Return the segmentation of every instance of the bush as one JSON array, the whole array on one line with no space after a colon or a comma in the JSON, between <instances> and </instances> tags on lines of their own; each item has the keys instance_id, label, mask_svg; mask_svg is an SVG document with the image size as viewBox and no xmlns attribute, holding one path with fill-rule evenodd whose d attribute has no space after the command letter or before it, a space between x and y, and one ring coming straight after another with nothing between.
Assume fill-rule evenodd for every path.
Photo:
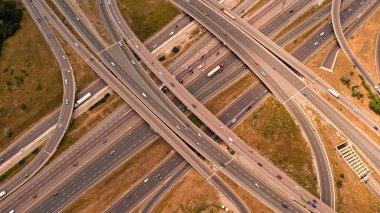
<instances>
[{"instance_id":1,"label":"bush","mask_svg":"<svg viewBox=\"0 0 380 213\"><path fill-rule=\"evenodd\" d=\"M23 103L23 104L20 105L20 107L22 110L26 110L27 109L27 105Z\"/></svg>"},{"instance_id":2,"label":"bush","mask_svg":"<svg viewBox=\"0 0 380 213\"><path fill-rule=\"evenodd\" d=\"M10 138L11 136L12 138L13 133L12 129L8 128L4 128L4 134L5 136Z\"/></svg>"},{"instance_id":3,"label":"bush","mask_svg":"<svg viewBox=\"0 0 380 213\"><path fill-rule=\"evenodd\" d=\"M344 179L344 177L345 177L343 173L341 173L340 176L340 178Z\"/></svg>"},{"instance_id":4,"label":"bush","mask_svg":"<svg viewBox=\"0 0 380 213\"><path fill-rule=\"evenodd\" d=\"M339 189L340 188L341 188L343 184L342 181L343 180L338 180L336 183Z\"/></svg>"},{"instance_id":5,"label":"bush","mask_svg":"<svg viewBox=\"0 0 380 213\"><path fill-rule=\"evenodd\" d=\"M351 82L351 80L345 76L342 76L340 79L341 83L347 86L349 86Z\"/></svg>"}]
</instances>

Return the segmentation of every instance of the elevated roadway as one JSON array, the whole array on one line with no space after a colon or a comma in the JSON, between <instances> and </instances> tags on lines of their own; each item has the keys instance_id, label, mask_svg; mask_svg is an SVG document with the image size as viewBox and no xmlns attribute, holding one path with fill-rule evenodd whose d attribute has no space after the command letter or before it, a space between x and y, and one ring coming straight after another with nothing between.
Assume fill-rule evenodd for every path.
<instances>
[{"instance_id":1,"label":"elevated roadway","mask_svg":"<svg viewBox=\"0 0 380 213\"><path fill-rule=\"evenodd\" d=\"M265 48L270 50L276 57L270 54L268 56L267 63L270 62L271 66L282 67L281 69L285 69L282 75L287 78L287 81L300 90L307 90L305 98L322 114L338 129L344 134L353 142L363 155L377 170L380 166L379 162L379 146L369 137L349 121L339 112L306 85L297 76L296 79L292 71L286 67L279 61L275 58L277 57L290 66L298 72L308 77L312 81L319 80L317 75L312 72L312 71L281 48L275 44L256 30L250 27L240 19L236 17L236 20L231 21L229 20L221 23L229 26L228 30L234 29L239 31L240 36L247 37L243 39L241 38L237 39L249 42L255 40L264 46L256 45L248 46L245 44L243 45L252 50L255 46L257 54L268 54L268 51L264 51L257 52L257 49L261 49ZM213 1L207 1L208 5L212 7L215 15L225 20L227 19L220 11L220 5ZM230 32L232 35L237 32ZM226 39L230 39L228 35ZM223 36L224 41L226 36ZM276 72L280 74L283 72ZM293 75L294 77L288 78Z\"/></svg>"},{"instance_id":2,"label":"elevated roadway","mask_svg":"<svg viewBox=\"0 0 380 213\"><path fill-rule=\"evenodd\" d=\"M36 14L33 18L45 39L56 58L60 66L62 76L64 92L63 93L63 101L55 128L53 131L52 135L42 149L32 161L16 175L4 184L0 186L0 191L5 191L7 194L1 198L3 199L17 189L39 171L47 162L54 153L68 128L70 123L73 110L76 89L74 77L71 66L68 60L68 57L56 39L53 33L47 25L46 19L36 10ZM24 3L29 12L31 9L25 0ZM9 153L14 154L14 149Z\"/></svg>"},{"instance_id":3,"label":"elevated roadway","mask_svg":"<svg viewBox=\"0 0 380 213\"><path fill-rule=\"evenodd\" d=\"M332 24L336 38L341 48L351 62L360 72L363 77L368 81L371 86L375 89L376 93L380 94L380 88L379 88L377 83L375 82L370 74L360 62L352 50L349 46L343 32L342 25L340 18L340 12L341 0L333 0L331 10ZM364 4L364 0L360 2Z\"/></svg>"}]
</instances>

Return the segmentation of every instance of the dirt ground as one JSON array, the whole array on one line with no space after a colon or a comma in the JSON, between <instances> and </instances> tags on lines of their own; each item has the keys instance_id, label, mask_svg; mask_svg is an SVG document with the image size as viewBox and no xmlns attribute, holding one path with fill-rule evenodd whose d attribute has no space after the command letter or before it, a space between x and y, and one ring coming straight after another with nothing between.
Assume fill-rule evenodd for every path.
<instances>
[{"instance_id":1,"label":"dirt ground","mask_svg":"<svg viewBox=\"0 0 380 213\"><path fill-rule=\"evenodd\" d=\"M162 161L172 149L163 139L158 139L137 154L126 162L122 164L115 170L109 174L101 181L87 191L67 207L63 212L67 213L72 212L79 213L77 212L85 213L100 212L106 208L118 198L137 181L141 179L144 175L152 169Z\"/></svg>"},{"instance_id":2,"label":"dirt ground","mask_svg":"<svg viewBox=\"0 0 380 213\"><path fill-rule=\"evenodd\" d=\"M314 124L324 144L332 169L335 182L341 180L343 184L341 188L335 185L336 195L336 212L378 212L380 209L380 201L375 198L365 185L362 184L357 177L335 150L335 146L346 141L346 138L341 134L329 123L325 120L312 108L303 101L298 101L305 110L307 114ZM344 178L340 177L343 173Z\"/></svg>"},{"instance_id":3,"label":"dirt ground","mask_svg":"<svg viewBox=\"0 0 380 213\"><path fill-rule=\"evenodd\" d=\"M380 10L377 10L368 20L365 24L354 33L348 40L349 45L352 49L359 60L371 75L377 83L379 78L376 68L376 59L375 55L376 51L376 40L380 27Z\"/></svg>"},{"instance_id":4,"label":"dirt ground","mask_svg":"<svg viewBox=\"0 0 380 213\"><path fill-rule=\"evenodd\" d=\"M182 180L158 203L152 212L219 212L225 212L221 210L221 196L219 192L210 184L197 172L195 170L191 169L184 179Z\"/></svg>"}]
</instances>

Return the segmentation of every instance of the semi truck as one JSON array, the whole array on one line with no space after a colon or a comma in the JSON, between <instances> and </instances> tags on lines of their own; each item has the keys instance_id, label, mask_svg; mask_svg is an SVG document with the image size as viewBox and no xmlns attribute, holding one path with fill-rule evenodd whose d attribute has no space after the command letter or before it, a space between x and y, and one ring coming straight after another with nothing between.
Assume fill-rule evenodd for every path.
<instances>
[{"instance_id":1,"label":"semi truck","mask_svg":"<svg viewBox=\"0 0 380 213\"><path fill-rule=\"evenodd\" d=\"M223 8L220 10L222 11L228 16L232 19L235 20L236 19L234 15L228 11Z\"/></svg>"},{"instance_id":2,"label":"semi truck","mask_svg":"<svg viewBox=\"0 0 380 213\"><path fill-rule=\"evenodd\" d=\"M224 64L221 64L217 66L206 75L209 77L210 77L217 72L222 72L222 68L224 67Z\"/></svg>"},{"instance_id":3,"label":"semi truck","mask_svg":"<svg viewBox=\"0 0 380 213\"><path fill-rule=\"evenodd\" d=\"M88 93L86 94L81 98L75 102L74 106L75 108L79 106L79 105L83 103L91 97L91 93Z\"/></svg>"},{"instance_id":4,"label":"semi truck","mask_svg":"<svg viewBox=\"0 0 380 213\"><path fill-rule=\"evenodd\" d=\"M328 89L328 92L334 96L335 98L339 98L339 93L333 89Z\"/></svg>"}]
</instances>

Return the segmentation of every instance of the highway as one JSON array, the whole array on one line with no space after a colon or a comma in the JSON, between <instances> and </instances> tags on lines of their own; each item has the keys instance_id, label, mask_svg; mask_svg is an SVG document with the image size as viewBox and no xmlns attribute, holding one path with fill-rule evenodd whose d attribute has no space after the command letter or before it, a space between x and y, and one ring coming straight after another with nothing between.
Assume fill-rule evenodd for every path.
<instances>
[{"instance_id":1,"label":"highway","mask_svg":"<svg viewBox=\"0 0 380 213\"><path fill-rule=\"evenodd\" d=\"M308 87L298 78L290 78L286 81L290 82L300 90L304 89L307 94L305 97L308 101L310 103L315 106L318 111L322 114L339 130L349 138L352 143L358 148L363 155L377 171L380 165L379 157L380 159L379 146L374 141L349 121L338 111ZM251 36L243 40L250 41L254 37L260 41L262 45L271 50L271 52L281 59L300 73L306 75L315 76L315 74L303 64L275 44L256 30L247 26L243 21L238 18L231 25L232 30L238 28L234 24L238 25L239 29L244 31ZM275 66L284 67L286 75L295 75L279 61L271 61L273 67L276 62ZM214 2L211 2L216 4L212 7L220 7ZM218 8L216 13L221 16ZM269 56L274 60L273 56ZM258 52L260 55L262 52Z\"/></svg>"},{"instance_id":2,"label":"highway","mask_svg":"<svg viewBox=\"0 0 380 213\"><path fill-rule=\"evenodd\" d=\"M380 3L379 2L372 6L371 6L360 15L350 26L348 26L344 33L345 38L350 38L350 37L358 28L364 24L373 13L377 10L380 5ZM339 47L337 43L335 43L326 56L323 62L322 61L322 66L327 68L332 69L334 62L334 57L331 57L336 55L339 49Z\"/></svg>"},{"instance_id":3,"label":"highway","mask_svg":"<svg viewBox=\"0 0 380 213\"><path fill-rule=\"evenodd\" d=\"M53 53L58 61L61 70L63 86L64 89L62 106L60 110L56 126L51 137L46 143L42 149L32 161L24 168L8 181L4 184L0 186L0 191L5 191L7 194L1 198L3 199L17 189L39 171L47 162L55 152L57 147L67 130L70 123L73 110L76 88L73 72L67 56L63 49L55 38L54 34L48 27L45 18L35 10L36 14L33 18L39 28ZM28 4L24 5L30 10Z\"/></svg>"},{"instance_id":4,"label":"highway","mask_svg":"<svg viewBox=\"0 0 380 213\"><path fill-rule=\"evenodd\" d=\"M177 163L177 166L172 168L171 170L168 169L172 162L165 162L158 168L154 171L151 172L149 180L156 178L151 178L157 176L155 175L160 174L164 179L158 182L153 186L146 187L143 181L147 178L142 178L140 182L136 185L137 187L131 189L120 198L115 203L111 208L110 212L129 212L133 210L140 202L148 197L156 188L161 186L165 186L163 182L166 181L165 179L168 175L166 174L174 172L174 170L180 170L185 173L188 169L187 169L190 165L186 164L186 167L180 168L185 162L182 158L182 161ZM250 110L259 104L268 93L267 92L266 88L261 85L263 84L257 84L253 86L248 90L240 97L224 110L218 117L226 125L230 127L239 123L243 118L249 114ZM178 179L169 179L171 185L175 184ZM247 106L252 106L248 111ZM133 197L138 193L139 197ZM154 198L157 199L161 196L156 195L158 196ZM182 175L180 174L176 174L177 176ZM237 197L232 195L231 195L231 197ZM203 131L207 132L207 129Z\"/></svg>"},{"instance_id":5,"label":"highway","mask_svg":"<svg viewBox=\"0 0 380 213\"><path fill-rule=\"evenodd\" d=\"M172 111L164 116L160 116L160 119L164 120L167 125L171 126L171 129L181 136L187 141L191 142L192 146L199 152L204 156L212 160L214 164L220 164L221 160L224 159L228 160L229 157L226 151L222 151L220 155L222 159L216 160L217 156L208 156L207 152L203 150L204 146L201 148L194 143L198 142L204 144L203 139L208 139L203 137L193 137L191 141L187 137L188 133L192 133L190 127L186 127L186 125L177 122L177 126L181 125L180 128L173 126L173 121L169 121L169 119L172 119L172 113L177 111ZM107 55L112 54L119 57L122 52L115 45L114 48L108 48L106 52L104 50L100 55L107 58L102 59L109 62L114 62L116 66L110 66L111 70L126 84L132 79L125 78L126 72L119 73L121 67L119 66L120 61L114 60ZM96 41L93 36L86 34L90 33L84 26L81 22L75 21L75 14L71 10L71 8L64 6L64 2L59 1L57 5L61 10L65 14L69 13L71 15L67 15L68 19L81 34L83 29L83 36L88 36L87 40ZM241 166L236 166L234 161L230 161L232 162L227 165L231 164L235 166L225 166L227 172L233 171L227 175L233 176L238 175L237 180L244 180L246 186L250 188L250 190L256 190L253 188L247 183L252 181L247 179L247 177L243 174L248 174L243 170L236 170L234 169ZM153 94L150 94L150 91L143 90L149 94L149 98L144 98L140 96L141 92L135 91L134 92L141 100L145 100L145 104L153 111L158 114L165 111L161 106L156 104L152 108L152 104L156 101ZM215 148L216 153L220 148L212 143L206 143ZM277 203L271 204L278 208L282 208L281 204ZM133 85L136 83L132 83L133 88L129 87L130 89L135 90L138 85ZM91 47L96 48L101 46L98 44L92 44ZM184 117L184 114L179 113L175 116ZM273 196L267 196L266 198L271 200ZM172 141L166 140L173 146L176 144L171 143ZM170 83L181 85L175 81ZM162 101L166 99L159 99ZM130 63L128 66L132 66ZM138 76L133 76L138 78ZM176 149L179 147L177 145ZM189 130L190 132L186 131ZM294 206L291 207L295 208ZM188 125L191 126L191 124Z\"/></svg>"},{"instance_id":6,"label":"highway","mask_svg":"<svg viewBox=\"0 0 380 213\"><path fill-rule=\"evenodd\" d=\"M341 0L333 0L332 5L331 13L333 29L337 40L341 48L353 65L359 70L361 74L375 90L379 95L380 93L380 88L376 85L378 85L373 79L368 72L360 62L352 50L349 46L343 32L340 14L340 10ZM364 4L364 0L360 2L360 4Z\"/></svg>"},{"instance_id":7,"label":"highway","mask_svg":"<svg viewBox=\"0 0 380 213\"><path fill-rule=\"evenodd\" d=\"M220 128L215 128L216 125L211 123L217 123L217 121L210 122L210 119L212 116L207 115L208 111L200 111L200 107L198 103L195 111L193 107L188 103L194 103L195 101L190 98L186 93L188 91L177 91L179 87L175 86L176 90L172 93L179 92L175 95L184 103L187 103L187 107L192 109L192 112L205 123L215 133L221 138L226 137L223 133L229 131L222 126L221 131ZM112 4L105 4L110 7L111 12L110 12L114 19L116 24L114 25L120 26L121 31L124 33L125 37L130 42L130 46L137 45L141 48L136 52L141 59L149 66L151 64L156 63L154 57L153 59L148 55L147 55L139 41L134 38L132 32L128 29L122 26L124 25L115 21L121 19L116 10L112 8ZM229 144L233 149L237 150L240 154L244 153L246 157L250 155L248 151L247 145L243 142L238 143L245 148L243 149L240 147L236 146L238 138L237 136L230 136L231 140L234 142ZM173 82L168 83L168 80L163 77L159 74L157 72L163 73L163 76L168 76L164 73L168 71L158 65L154 64L154 68L152 65L150 68L152 70L157 69L161 71L156 70L156 75L161 78L162 81L167 85L172 84ZM272 167L272 171L278 171L272 176L274 177L281 172ZM295 186L293 181L291 189ZM233 133L228 133L228 135L233 135ZM226 139L223 140L227 141Z\"/></svg>"},{"instance_id":8,"label":"highway","mask_svg":"<svg viewBox=\"0 0 380 213\"><path fill-rule=\"evenodd\" d=\"M61 109L60 107L45 117L31 128L14 141L13 141L11 145L4 150L0 155L3 160L0 164L1 171L5 171L6 169L11 167L16 164L20 160L26 156L29 152L28 151L29 147L35 147L31 144L36 140L42 135L48 134L51 130L55 128L55 126L58 122L59 116ZM85 94L89 92L92 94L95 94L107 86L102 80L97 80L82 91L75 95L75 101L76 101ZM71 87L74 84L70 84Z\"/></svg>"},{"instance_id":9,"label":"highway","mask_svg":"<svg viewBox=\"0 0 380 213\"><path fill-rule=\"evenodd\" d=\"M331 22L324 24L310 36L304 41L303 41L301 45L293 50L292 55L297 59L302 62L307 61L312 56L326 44L334 38L334 33L333 28ZM359 12L375 1L376 0L362 0L367 3L361 4L360 0L354 0L345 5L341 12L340 11L341 17L341 22L344 28L349 25L359 13ZM321 34L323 31L325 35L321 36ZM316 41L319 43L315 46ZM346 8L350 8L350 12L348 9Z\"/></svg>"}]
</instances>

